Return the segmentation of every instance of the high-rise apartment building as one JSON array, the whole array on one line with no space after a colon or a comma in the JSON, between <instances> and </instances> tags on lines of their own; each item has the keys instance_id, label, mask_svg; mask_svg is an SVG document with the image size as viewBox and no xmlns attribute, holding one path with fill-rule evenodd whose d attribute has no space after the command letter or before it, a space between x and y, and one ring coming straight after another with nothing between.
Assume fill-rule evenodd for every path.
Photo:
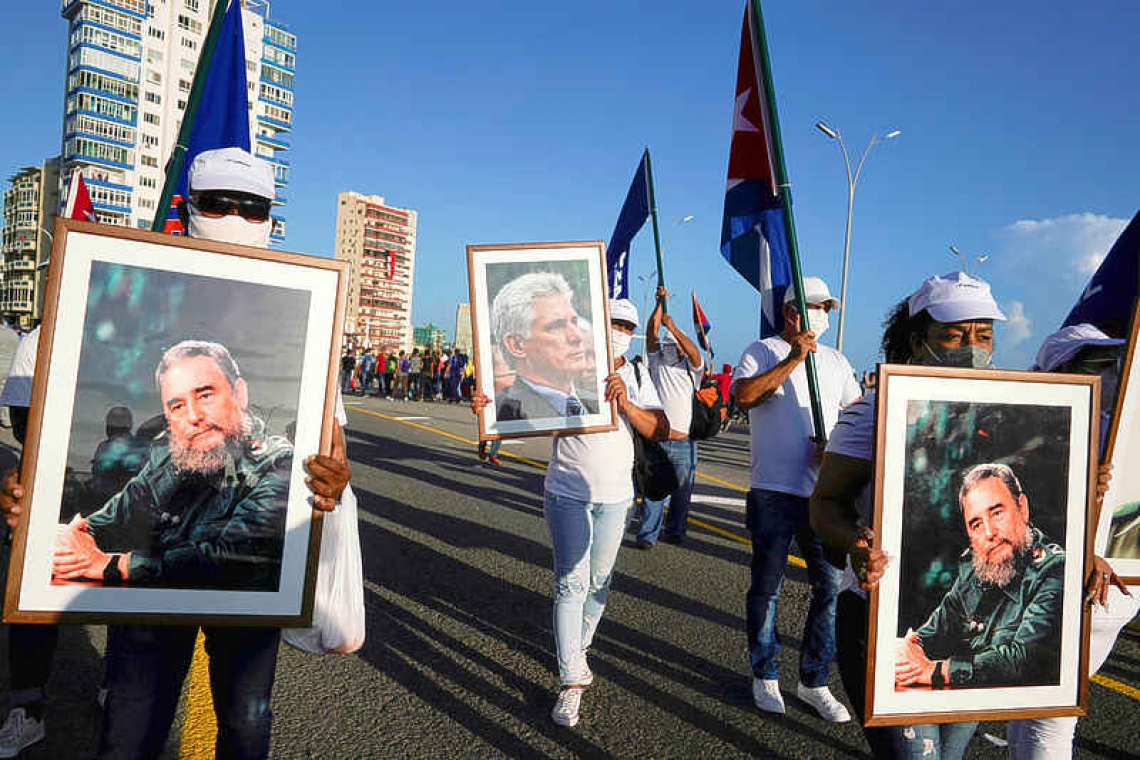
<instances>
[{"instance_id":1,"label":"high-rise apartment building","mask_svg":"<svg viewBox=\"0 0 1140 760\"><path fill-rule=\"evenodd\" d=\"M28 328L41 317L42 301L43 271L39 266L48 260L52 242L52 228L59 203L59 158L49 159L39 166L26 167L9 178L7 187L3 194L3 230L2 234L3 278L0 288L0 315L5 320Z\"/></svg>"},{"instance_id":2,"label":"high-rise apartment building","mask_svg":"<svg viewBox=\"0 0 1140 760\"><path fill-rule=\"evenodd\" d=\"M413 347L411 311L416 244L417 214L415 210L388 206L383 197L345 191L338 194L336 237L336 259L350 261L351 269L345 325L346 342L356 347L377 349L385 351L400 350L411 351Z\"/></svg>"},{"instance_id":3,"label":"high-rise apartment building","mask_svg":"<svg viewBox=\"0 0 1140 760\"><path fill-rule=\"evenodd\" d=\"M461 303L457 305L456 318L456 324L454 338L453 347L469 354L473 349L472 331L470 309L469 303Z\"/></svg>"},{"instance_id":4,"label":"high-rise apartment building","mask_svg":"<svg viewBox=\"0 0 1140 760\"><path fill-rule=\"evenodd\" d=\"M446 331L438 327L431 323L428 323L413 330L413 339L414 347L419 348L423 351L430 352L441 350L446 340Z\"/></svg>"},{"instance_id":5,"label":"high-rise apartment building","mask_svg":"<svg viewBox=\"0 0 1140 760\"><path fill-rule=\"evenodd\" d=\"M60 197L65 197L73 169L82 168L99 222L149 229L156 214L166 215L166 210L157 208L164 181L166 164L174 146L216 0L62 0L62 14L69 22ZM252 151L274 164L278 191L272 242L284 240L284 219L280 211L289 174L289 139L293 118L296 37L285 26L269 19L269 0L242 0Z\"/></svg>"}]
</instances>

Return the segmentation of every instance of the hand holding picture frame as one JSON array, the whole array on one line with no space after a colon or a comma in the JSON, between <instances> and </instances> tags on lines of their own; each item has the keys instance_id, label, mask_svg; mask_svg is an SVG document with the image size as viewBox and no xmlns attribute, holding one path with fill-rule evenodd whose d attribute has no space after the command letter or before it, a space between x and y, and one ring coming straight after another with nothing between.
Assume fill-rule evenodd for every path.
<instances>
[{"instance_id":1,"label":"hand holding picture frame","mask_svg":"<svg viewBox=\"0 0 1140 760\"><path fill-rule=\"evenodd\" d=\"M311 508L303 455L332 449L336 378L348 265L339 261L60 219L56 225L21 478L27 505L14 541L5 605L5 622L188 623L300 626L310 622L321 521Z\"/></svg>"},{"instance_id":2,"label":"hand holding picture frame","mask_svg":"<svg viewBox=\"0 0 1140 760\"><path fill-rule=\"evenodd\" d=\"M596 241L520 244L474 245L467 247L472 326L474 336L476 389L491 400L479 415L480 440L488 439L606 431L617 429L616 406L604 398L605 379L613 370L603 243Z\"/></svg>"},{"instance_id":3,"label":"hand holding picture frame","mask_svg":"<svg viewBox=\"0 0 1140 760\"><path fill-rule=\"evenodd\" d=\"M1087 376L881 364L878 375L874 522L877 546L893 558L870 599L865 719L866 726L1083 715L1087 702L1088 608L1083 603L1083 583L1092 550L1099 379Z\"/></svg>"}]
</instances>

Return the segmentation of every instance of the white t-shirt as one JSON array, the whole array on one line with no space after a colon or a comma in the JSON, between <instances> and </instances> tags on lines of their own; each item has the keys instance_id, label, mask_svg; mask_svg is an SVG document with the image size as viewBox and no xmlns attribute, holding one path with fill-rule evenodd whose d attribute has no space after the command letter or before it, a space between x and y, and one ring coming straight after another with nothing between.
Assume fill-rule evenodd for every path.
<instances>
[{"instance_id":1,"label":"white t-shirt","mask_svg":"<svg viewBox=\"0 0 1140 760\"><path fill-rule=\"evenodd\" d=\"M634 456L632 435L624 417L618 414L618 429L607 432L555 437L545 480L545 490L556 495L591 502L610 504L633 500L632 472ZM643 410L661 410L662 405L648 372L642 371L642 383L638 386L632 363L627 361L617 371L626 385L630 401Z\"/></svg>"},{"instance_id":2,"label":"white t-shirt","mask_svg":"<svg viewBox=\"0 0 1140 760\"><path fill-rule=\"evenodd\" d=\"M814 431L805 365L800 363L769 398L750 409L751 443L751 486L806 498L810 496L818 476L819 464L812 439ZM825 429L829 435L837 420L840 409L857 400L862 393L846 357L832 348L820 344L815 355ZM776 336L753 343L746 349L736 367L732 382L759 376L772 369L790 354L791 346L782 337Z\"/></svg>"},{"instance_id":3,"label":"white t-shirt","mask_svg":"<svg viewBox=\"0 0 1140 760\"><path fill-rule=\"evenodd\" d=\"M36 326L33 330L22 337L15 350L11 367L0 396L0 406L15 406L30 407L33 377L37 358L37 352L40 327Z\"/></svg>"},{"instance_id":4,"label":"white t-shirt","mask_svg":"<svg viewBox=\"0 0 1140 760\"><path fill-rule=\"evenodd\" d=\"M660 350L648 354L649 371L669 421L672 432L689 434L692 417L693 392L698 389L704 362L693 367L686 353L673 343L672 347L664 344ZM667 354L680 354L678 358ZM668 359L674 360L671 364Z\"/></svg>"},{"instance_id":5,"label":"white t-shirt","mask_svg":"<svg viewBox=\"0 0 1140 760\"><path fill-rule=\"evenodd\" d=\"M875 448L875 431L876 391L869 391L863 398L843 410L829 437L826 452L833 453L872 462ZM862 519L862 524L869 525L872 512L873 477L864 488L855 502ZM867 594L859 588L857 579L852 569L848 558L841 590L853 590L865 599Z\"/></svg>"}]
</instances>

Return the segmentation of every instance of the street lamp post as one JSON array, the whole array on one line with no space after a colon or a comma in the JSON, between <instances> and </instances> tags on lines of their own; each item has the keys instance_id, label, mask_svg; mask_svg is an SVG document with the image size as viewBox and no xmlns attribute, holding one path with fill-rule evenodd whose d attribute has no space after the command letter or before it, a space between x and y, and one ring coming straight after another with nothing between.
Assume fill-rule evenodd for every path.
<instances>
[{"instance_id":1,"label":"street lamp post","mask_svg":"<svg viewBox=\"0 0 1140 760\"><path fill-rule=\"evenodd\" d=\"M877 133L872 135L865 148L853 175L849 158L840 130L832 128L822 121L818 121L815 126L828 137L838 142L844 159L848 186L848 200L844 247L841 289L841 306L838 325L836 349L842 352L844 331L844 317L847 310L847 284L849 265L849 256L852 222L854 192L865 161L872 147L879 142L901 135L901 130L891 130L881 138Z\"/></svg>"}]
</instances>

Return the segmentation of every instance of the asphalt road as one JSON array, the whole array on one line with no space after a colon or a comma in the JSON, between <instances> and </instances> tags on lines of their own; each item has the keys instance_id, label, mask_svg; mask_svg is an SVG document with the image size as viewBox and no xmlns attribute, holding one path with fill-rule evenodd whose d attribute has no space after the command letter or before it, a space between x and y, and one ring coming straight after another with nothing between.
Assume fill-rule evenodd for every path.
<instances>
[{"instance_id":1,"label":"asphalt road","mask_svg":"<svg viewBox=\"0 0 1140 760\"><path fill-rule=\"evenodd\" d=\"M760 714L751 703L743 617L750 548L743 538L743 486L747 484L748 443L745 431L734 431L702 446L692 525L685 544L639 551L628 540L619 557L608 606L590 655L596 680L585 696L578 728L558 728L549 719L557 682L551 626L551 555L542 512L542 465L550 454L548 438L505 444L502 468L480 465L474 453L475 420L464 406L349 399L348 445L359 502L368 619L367 642L352 656L311 656L282 646L274 695L273 758L614 757L627 758L820 758L871 757L857 726L827 724L794 697L798 642L809 597L804 570L790 565L778 619L787 716ZM50 687L46 740L23 755L29 758L86 757L94 746L100 714L93 697L102 674L103 628L65 627ZM1076 758L1136 757L1136 723L1140 713L1140 629L1126 628L1103 671L1118 686L1090 686L1091 715L1079 724ZM194 736L197 721L182 709L165 757L189 756L205 744ZM1006 755L982 734L1005 735L1002 724L984 724L967 752L972 759ZM830 687L842 695L837 675Z\"/></svg>"}]
</instances>

